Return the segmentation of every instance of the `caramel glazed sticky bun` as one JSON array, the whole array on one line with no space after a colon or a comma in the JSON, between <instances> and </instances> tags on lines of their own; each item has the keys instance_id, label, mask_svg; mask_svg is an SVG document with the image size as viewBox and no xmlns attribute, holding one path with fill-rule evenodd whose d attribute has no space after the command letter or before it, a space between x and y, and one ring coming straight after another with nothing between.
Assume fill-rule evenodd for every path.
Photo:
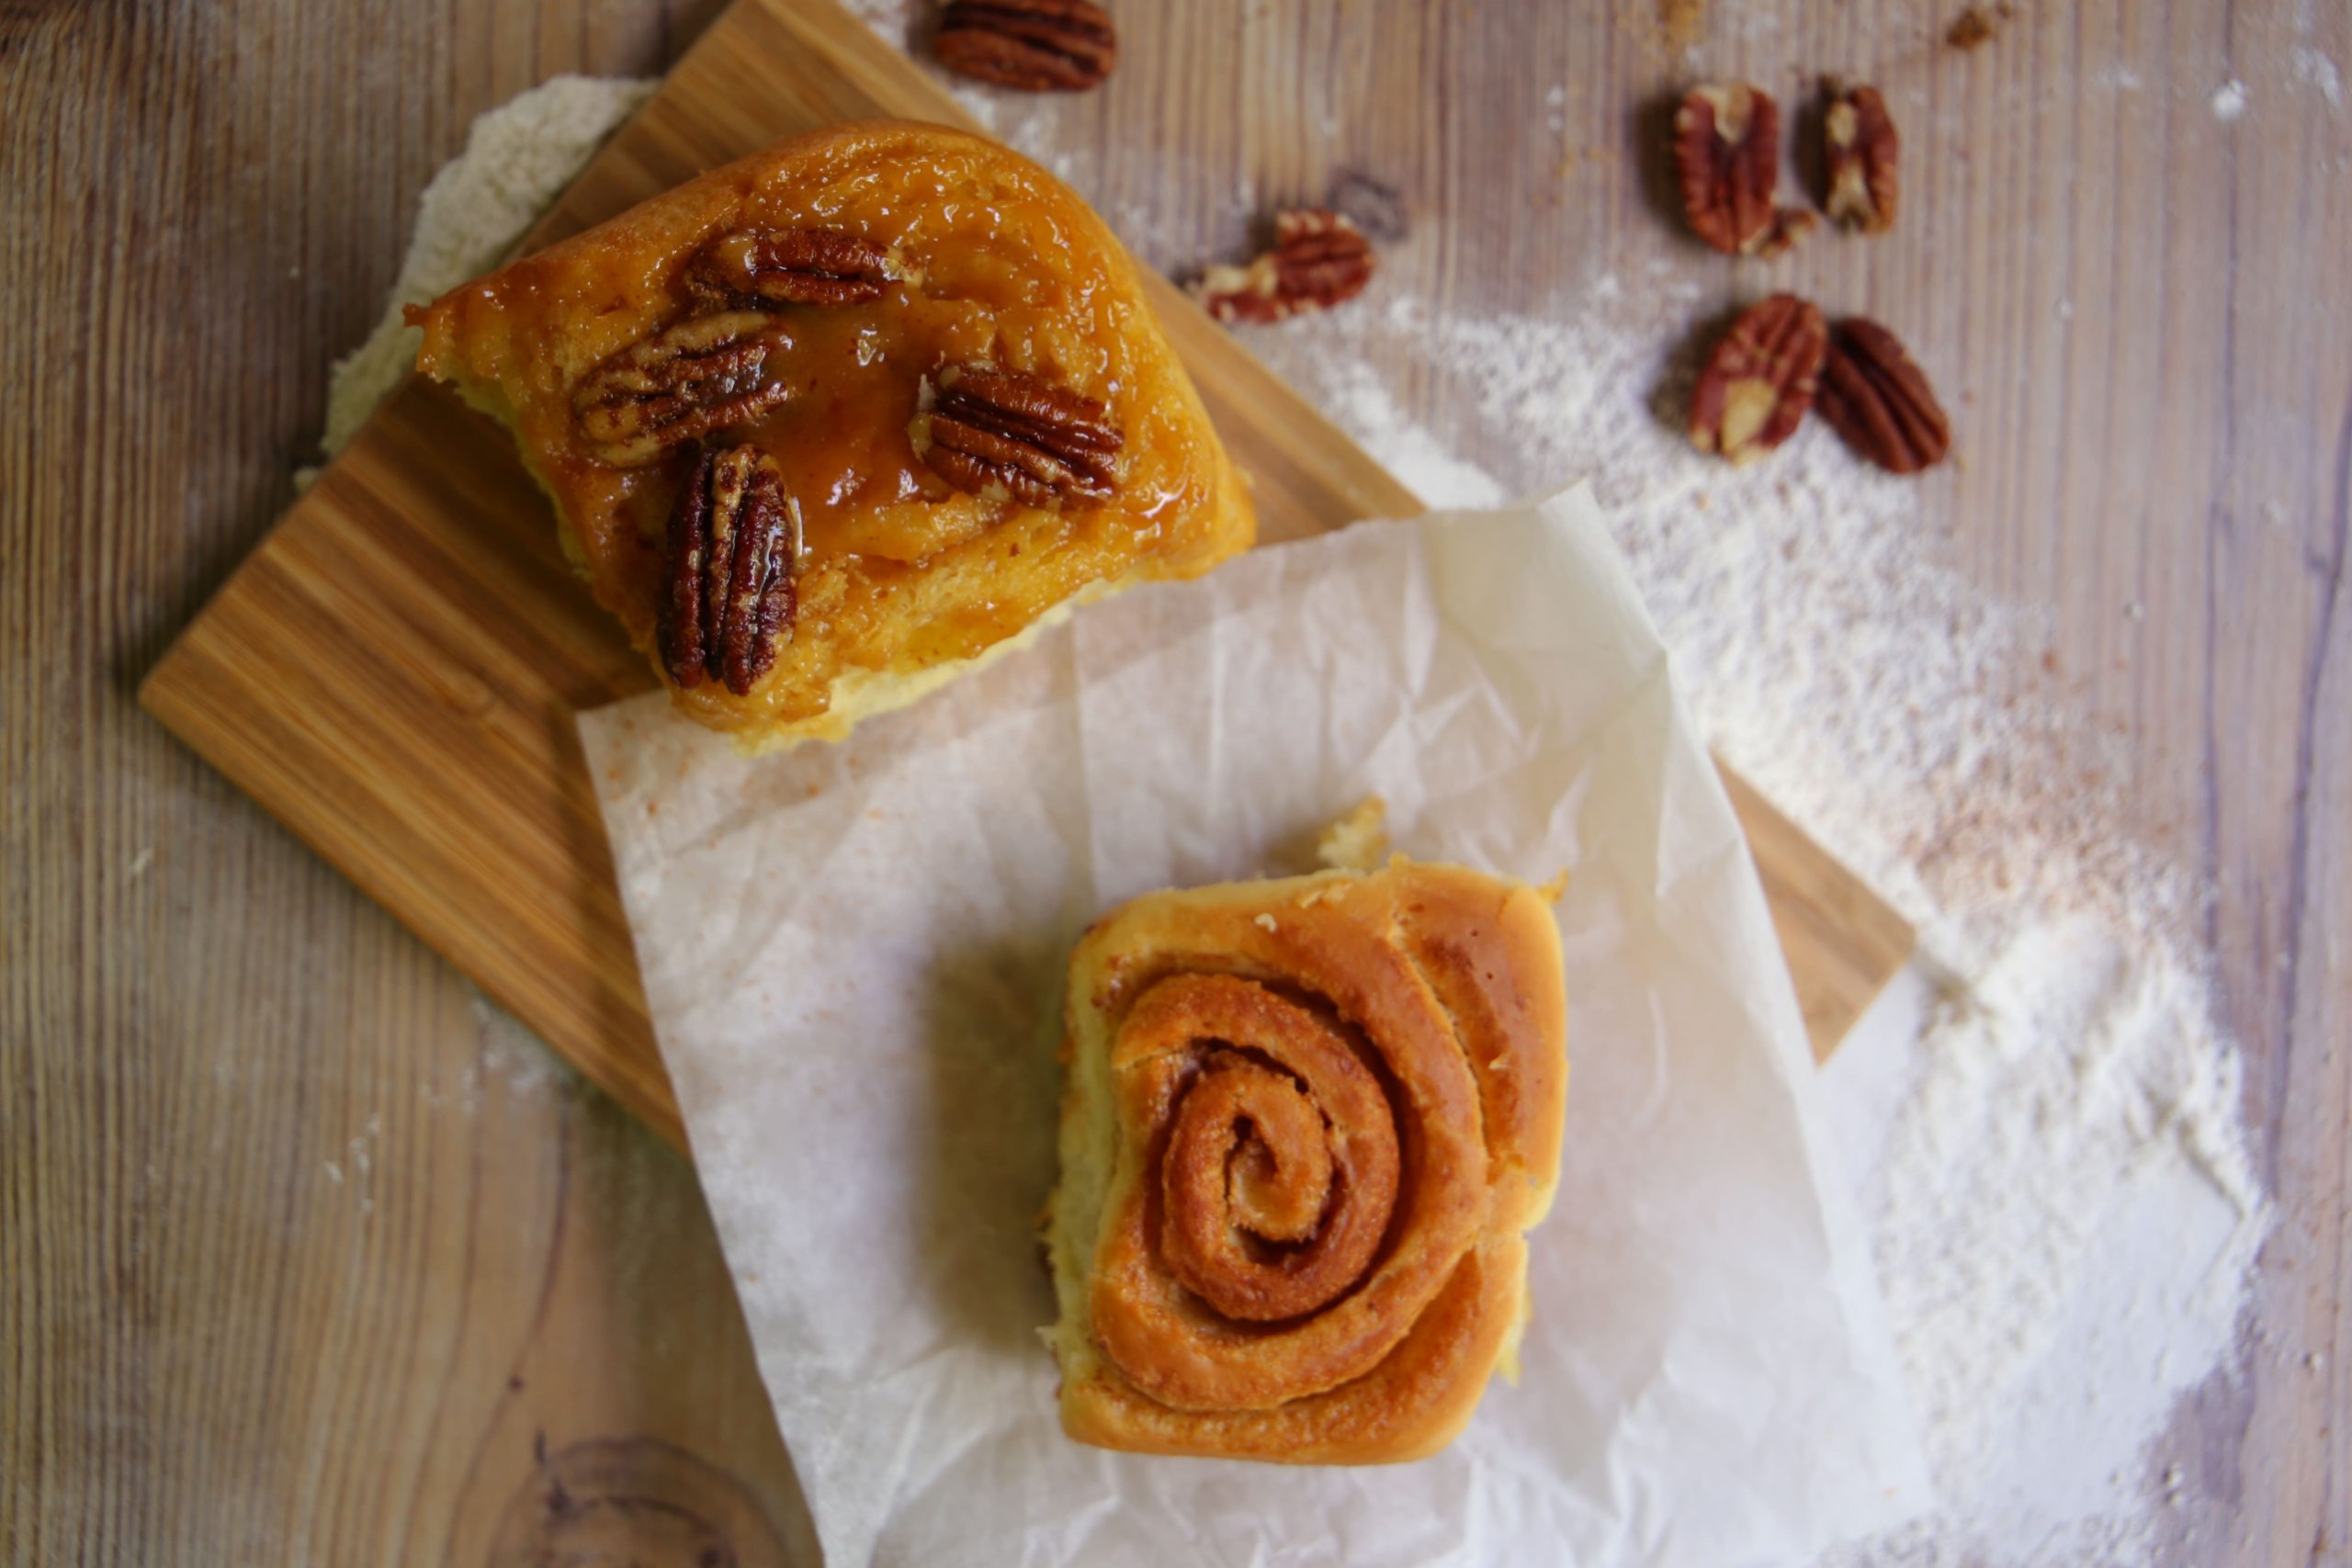
<instances>
[{"instance_id":1,"label":"caramel glazed sticky bun","mask_svg":"<svg viewBox=\"0 0 2352 1568\"><path fill-rule=\"evenodd\" d=\"M567 548L602 602L652 660L683 712L754 749L844 734L864 716L899 705L1016 642L1059 609L1144 580L1195 576L1252 542L1253 507L1117 242L1075 193L1032 163L979 138L933 126L877 122L814 131L717 170L409 313L425 333L418 366L508 424L528 467L556 502Z\"/></svg>"}]
</instances>

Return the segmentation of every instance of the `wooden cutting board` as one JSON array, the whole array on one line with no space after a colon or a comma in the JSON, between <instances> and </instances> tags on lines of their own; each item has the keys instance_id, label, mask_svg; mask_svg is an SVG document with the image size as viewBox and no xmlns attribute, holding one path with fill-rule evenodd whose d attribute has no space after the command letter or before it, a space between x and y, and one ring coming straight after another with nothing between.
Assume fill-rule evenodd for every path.
<instances>
[{"instance_id":1,"label":"wooden cutting board","mask_svg":"<svg viewBox=\"0 0 2352 1568\"><path fill-rule=\"evenodd\" d=\"M178 639L141 692L149 710L633 1112L683 1147L683 1130L650 1026L593 786L577 744L574 712L653 688L650 673L562 562L551 513L500 430L435 387L413 380L397 392ZM950 96L831 0L737 0L526 241L542 245L786 134L837 120L892 115L973 128ZM1418 500L1165 281L1148 276L1149 292L1236 459L1252 479L1266 542L1421 510ZM1826 1055L1908 955L1913 934L1899 916L1736 779L1727 779L1763 878L1817 1055Z\"/></svg>"}]
</instances>

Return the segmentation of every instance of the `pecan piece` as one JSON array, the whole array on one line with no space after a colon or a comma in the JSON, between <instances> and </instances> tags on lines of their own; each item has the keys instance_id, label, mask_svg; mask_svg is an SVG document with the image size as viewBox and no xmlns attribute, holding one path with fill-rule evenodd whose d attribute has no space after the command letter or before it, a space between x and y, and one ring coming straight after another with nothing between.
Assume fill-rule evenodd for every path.
<instances>
[{"instance_id":1,"label":"pecan piece","mask_svg":"<svg viewBox=\"0 0 2352 1568\"><path fill-rule=\"evenodd\" d=\"M1940 461L1950 449L1950 423L1920 368L1888 330L1864 318L1848 318L1838 322L1828 344L1819 391L1819 412L1858 454L1897 474L1916 473Z\"/></svg>"},{"instance_id":2,"label":"pecan piece","mask_svg":"<svg viewBox=\"0 0 2352 1568\"><path fill-rule=\"evenodd\" d=\"M1947 44L1955 49L1972 51L1990 41L1997 31L1995 18L1979 6L1970 6L1957 16L1945 35ZM1998 8L2005 18L2010 14L2010 7L2005 5Z\"/></svg>"},{"instance_id":3,"label":"pecan piece","mask_svg":"<svg viewBox=\"0 0 2352 1568\"><path fill-rule=\"evenodd\" d=\"M958 489L983 499L1011 498L1034 507L1055 511L1072 499L1103 502L1114 492L1114 457L1124 443L1102 403L1027 375L978 364L950 365L924 382L910 433L915 449L934 471Z\"/></svg>"},{"instance_id":4,"label":"pecan piece","mask_svg":"<svg viewBox=\"0 0 2352 1568\"><path fill-rule=\"evenodd\" d=\"M843 231L818 229L773 230L754 228L731 231L708 244L690 262L684 279L688 292L705 302L728 307L781 303L835 305L876 299L891 278L889 254L868 240Z\"/></svg>"},{"instance_id":5,"label":"pecan piece","mask_svg":"<svg viewBox=\"0 0 2352 1568\"><path fill-rule=\"evenodd\" d=\"M1107 77L1116 62L1116 38L1109 15L1090 0L954 0L944 10L933 46L935 57L953 72L993 85L1023 91L1074 91L1092 88Z\"/></svg>"},{"instance_id":6,"label":"pecan piece","mask_svg":"<svg viewBox=\"0 0 2352 1568\"><path fill-rule=\"evenodd\" d=\"M1750 254L1759 258L1768 259L1783 254L1795 248L1818 226L1820 220L1817 214L1801 209L1782 208L1776 212L1767 232L1754 246Z\"/></svg>"},{"instance_id":7,"label":"pecan piece","mask_svg":"<svg viewBox=\"0 0 2352 1568\"><path fill-rule=\"evenodd\" d=\"M707 677L722 681L730 694L743 697L774 667L780 645L790 639L797 604L797 573L803 532L797 500L786 491L776 462L758 447L748 445L703 452L672 513L668 539L668 588L657 627L661 654L678 688L693 689Z\"/></svg>"},{"instance_id":8,"label":"pecan piece","mask_svg":"<svg viewBox=\"0 0 2352 1568\"><path fill-rule=\"evenodd\" d=\"M1899 196L1897 167L1899 139L1880 93L1869 85L1832 85L1824 120L1828 187L1824 207L1829 220L1867 234L1885 231L1894 220Z\"/></svg>"},{"instance_id":9,"label":"pecan piece","mask_svg":"<svg viewBox=\"0 0 2352 1568\"><path fill-rule=\"evenodd\" d=\"M1674 151L1681 197L1691 229L1711 247L1730 254L1755 254L1772 236L1778 152L1779 111L1772 96L1747 84L1702 85L1687 93L1676 115Z\"/></svg>"},{"instance_id":10,"label":"pecan piece","mask_svg":"<svg viewBox=\"0 0 2352 1568\"><path fill-rule=\"evenodd\" d=\"M1781 293L1746 310L1714 347L1693 391L1690 427L1692 442L1702 452L1717 452L1735 464L1749 461L1781 444L1794 431L1813 399L1827 344L1824 318L1817 308L1792 295Z\"/></svg>"},{"instance_id":11,"label":"pecan piece","mask_svg":"<svg viewBox=\"0 0 2352 1568\"><path fill-rule=\"evenodd\" d=\"M1275 247L1243 266L1211 266L1193 288L1210 315L1222 321L1273 322L1295 315L1329 309L1362 293L1375 271L1375 256L1370 243L1349 218L1328 209L1291 209L1277 214Z\"/></svg>"},{"instance_id":12,"label":"pecan piece","mask_svg":"<svg viewBox=\"0 0 2352 1568\"><path fill-rule=\"evenodd\" d=\"M761 311L726 311L690 319L608 357L584 378L573 396L574 413L597 461L615 468L646 467L669 448L694 441L713 430L749 420L786 400L791 390L786 382L763 380L763 370L775 344L775 323Z\"/></svg>"}]
</instances>

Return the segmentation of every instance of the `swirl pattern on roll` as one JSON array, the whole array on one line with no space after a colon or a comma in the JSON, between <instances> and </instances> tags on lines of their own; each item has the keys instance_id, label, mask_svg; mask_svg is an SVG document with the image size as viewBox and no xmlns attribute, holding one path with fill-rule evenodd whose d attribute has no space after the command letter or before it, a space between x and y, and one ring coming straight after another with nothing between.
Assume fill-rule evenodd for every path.
<instances>
[{"instance_id":1,"label":"swirl pattern on roll","mask_svg":"<svg viewBox=\"0 0 2352 1568\"><path fill-rule=\"evenodd\" d=\"M1516 1326L1524 1257L1519 1232L1543 1210L1555 1172L1563 1077L1556 938L1532 890L1455 868L1401 865L1369 876L1240 885L1138 899L1091 933L1072 965L1072 1093L1065 1122L1065 1183L1053 1217L1057 1274L1080 1274L1085 1334L1057 1341L1066 1369L1065 1421L1076 1436L1133 1449L1334 1461L1404 1457L1452 1434Z\"/></svg>"}]
</instances>

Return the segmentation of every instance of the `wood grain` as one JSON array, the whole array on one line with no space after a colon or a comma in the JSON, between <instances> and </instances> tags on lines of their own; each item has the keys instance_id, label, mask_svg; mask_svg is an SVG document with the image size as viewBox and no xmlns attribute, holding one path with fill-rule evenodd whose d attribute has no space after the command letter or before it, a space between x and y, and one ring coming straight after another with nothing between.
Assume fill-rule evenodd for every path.
<instances>
[{"instance_id":1,"label":"wood grain","mask_svg":"<svg viewBox=\"0 0 2352 1568\"><path fill-rule=\"evenodd\" d=\"M352 443L166 654L141 693L151 711L657 1132L682 1147L684 1135L645 1010L595 798L571 729L571 713L650 688L650 677L563 566L548 511L503 434L443 389L412 382ZM541 245L783 135L837 119L887 115L969 124L952 99L849 13L821 0L743 0L718 20L637 118L611 141L526 242ZM1271 375L1162 276L1148 274L1146 288L1255 492L1268 539L1297 538L1369 516L1414 514L1421 503L1339 429ZM1757 827L1752 842L1817 1053L1826 1055L1908 955L1911 935L1899 915L1745 788Z\"/></svg>"},{"instance_id":2,"label":"wood grain","mask_svg":"<svg viewBox=\"0 0 2352 1568\"><path fill-rule=\"evenodd\" d=\"M236 6L19 5L0 11L0 1558L12 1562L488 1562L510 1501L586 1442L650 1435L742 1478L793 1551L794 1496L690 1170L639 1126L518 1045L447 965L135 707L133 686L286 505L316 437L327 362L363 337L392 277L420 190L479 111L559 71L658 72L718 7L570 0L427 8L374 0L247 0ZM2284 1567L2346 1561L2352 1472L2352 615L2338 612L2352 492L2352 318L2338 275L2352 241L2352 10L2289 0L2024 3L1990 45L1962 55L1936 43L1951 6L1890 0L1775 0L1714 7L1688 57L1661 47L1654 4L1119 6L1126 60L1108 89L1082 99L992 104L996 132L1049 160L1159 268L1242 254L1258 213L1361 175L1392 190L1408 232L1385 249L1385 281L1449 320L1543 315L1588 281L1736 288L1652 211L1632 140L1639 106L1699 73L1783 80L1834 67L1879 79L1905 118L1905 243L1811 245L1779 276L1894 321L1948 395L1967 457L1921 511L1974 578L2051 614L2054 656L2100 724L2125 736L2138 828L2213 878L2212 931L2230 1024L2247 1048L2246 1106L2278 1213L2245 1354L2146 1459L2181 1471L2173 1562ZM1373 345L1379 397L1512 486L1548 482L1455 378L1411 345ZM2211 101L2235 79L2247 107L2223 122ZM1251 342L1286 369L1284 338Z\"/></svg>"}]
</instances>

